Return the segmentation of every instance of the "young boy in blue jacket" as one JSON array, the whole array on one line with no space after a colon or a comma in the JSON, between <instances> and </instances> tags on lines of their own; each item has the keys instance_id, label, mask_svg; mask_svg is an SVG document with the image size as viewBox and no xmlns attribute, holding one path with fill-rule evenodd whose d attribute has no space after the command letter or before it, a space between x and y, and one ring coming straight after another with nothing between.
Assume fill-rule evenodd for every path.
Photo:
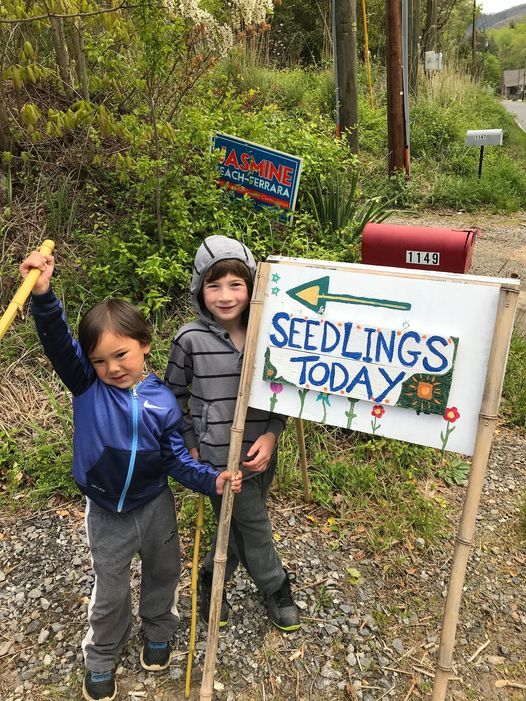
<instances>
[{"instance_id":1,"label":"young boy in blue jacket","mask_svg":"<svg viewBox=\"0 0 526 701\"><path fill-rule=\"evenodd\" d=\"M33 290L31 308L44 350L58 375L73 395L74 441L73 476L79 488L87 497L86 528L95 574L95 583L88 611L89 630L82 644L86 669L82 693L87 701L111 701L117 695L114 668L131 631L130 564L137 552L142 562L139 612L145 639L140 658L143 668L154 671L165 669L170 663L170 640L179 620L176 607L176 590L180 573L180 550L174 499L167 482L168 475L193 490L210 495L222 495L226 480L231 480L233 492L240 492L241 479L194 460L185 447L180 434L183 424L181 412L172 393L154 374L144 375L144 360L150 350L151 334L145 318L139 310L124 300L111 299L98 303L80 320L78 341L74 339L64 317L61 305L50 287L55 258L34 251L24 260L19 269L24 278L33 267L42 271Z\"/></svg>"}]
</instances>

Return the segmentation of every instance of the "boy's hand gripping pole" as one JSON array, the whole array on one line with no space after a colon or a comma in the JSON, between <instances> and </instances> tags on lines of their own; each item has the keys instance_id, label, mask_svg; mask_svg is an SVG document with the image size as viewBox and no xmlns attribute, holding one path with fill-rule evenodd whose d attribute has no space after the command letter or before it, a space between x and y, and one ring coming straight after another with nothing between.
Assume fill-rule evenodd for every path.
<instances>
[{"instance_id":1,"label":"boy's hand gripping pole","mask_svg":"<svg viewBox=\"0 0 526 701\"><path fill-rule=\"evenodd\" d=\"M42 272L35 268L30 271L22 284L17 291L0 320L0 340L6 332L17 315L19 311L21 312L26 301L41 273ZM45 240L39 248L39 252L43 255L51 255L54 249L55 245L54 241L50 240Z\"/></svg>"}]
</instances>

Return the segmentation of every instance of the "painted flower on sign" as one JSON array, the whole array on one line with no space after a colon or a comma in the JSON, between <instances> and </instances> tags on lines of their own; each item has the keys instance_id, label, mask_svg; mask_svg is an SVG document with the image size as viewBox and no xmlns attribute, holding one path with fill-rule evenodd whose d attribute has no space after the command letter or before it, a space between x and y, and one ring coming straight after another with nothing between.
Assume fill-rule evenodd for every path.
<instances>
[{"instance_id":1,"label":"painted flower on sign","mask_svg":"<svg viewBox=\"0 0 526 701\"><path fill-rule=\"evenodd\" d=\"M277 395L282 392L283 388L282 384L274 382L270 382L269 386L272 394L270 401L270 411L273 412L276 404L278 400Z\"/></svg>"},{"instance_id":2,"label":"painted flower on sign","mask_svg":"<svg viewBox=\"0 0 526 701\"><path fill-rule=\"evenodd\" d=\"M373 416L373 421L371 421L372 433L374 436L381 424L378 421L378 419L381 419L385 413L385 408L381 405L374 405L371 411L371 415Z\"/></svg>"},{"instance_id":3,"label":"painted flower on sign","mask_svg":"<svg viewBox=\"0 0 526 701\"><path fill-rule=\"evenodd\" d=\"M446 421L450 423L454 423L456 420L460 418L460 414L457 408L456 407L452 407L450 408L446 408L443 417Z\"/></svg>"},{"instance_id":4,"label":"painted flower on sign","mask_svg":"<svg viewBox=\"0 0 526 701\"><path fill-rule=\"evenodd\" d=\"M323 414L322 418L321 423L325 423L326 422L327 412L326 406L331 406L330 401L329 395L328 394L323 392L319 392L316 401L320 401L322 402L323 410Z\"/></svg>"},{"instance_id":5,"label":"painted flower on sign","mask_svg":"<svg viewBox=\"0 0 526 701\"><path fill-rule=\"evenodd\" d=\"M447 426L445 431L441 431L440 436L442 443L442 448L441 446L442 453L444 453L449 437L456 427L451 425L459 419L461 415L457 408L458 407L447 407L443 415L443 419L447 422Z\"/></svg>"},{"instance_id":6,"label":"painted flower on sign","mask_svg":"<svg viewBox=\"0 0 526 701\"><path fill-rule=\"evenodd\" d=\"M373 417L378 418L382 418L385 412L385 408L381 405L374 405L372 410L371 413Z\"/></svg>"}]
</instances>

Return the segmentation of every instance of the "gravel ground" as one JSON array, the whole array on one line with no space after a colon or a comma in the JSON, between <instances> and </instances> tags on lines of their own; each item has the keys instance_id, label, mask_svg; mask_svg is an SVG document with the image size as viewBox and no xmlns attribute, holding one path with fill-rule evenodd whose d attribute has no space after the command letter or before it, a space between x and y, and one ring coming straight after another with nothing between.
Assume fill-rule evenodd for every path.
<instances>
[{"instance_id":1,"label":"gravel ground","mask_svg":"<svg viewBox=\"0 0 526 701\"><path fill-rule=\"evenodd\" d=\"M471 274L495 277L507 277L516 276L526 281L526 211L507 215L494 215L483 212L430 211L424 213L396 215L389 219L389 223L442 227L448 229L460 229L477 228L479 232L475 243ZM516 323L526 332L526 288L523 283L519 298Z\"/></svg>"},{"instance_id":2,"label":"gravel ground","mask_svg":"<svg viewBox=\"0 0 526 701\"><path fill-rule=\"evenodd\" d=\"M447 582L464 488L439 486L429 495L450 509L451 537L437 549L418 539L407 552L408 562L395 562L391 552L366 557L364 532L331 532L324 511L273 495L271 513L283 561L297 575L293 588L302 616L302 630L284 637L270 626L262 600L241 570L228 587L232 623L221 633L215 698L230 701L315 701L344 699L409 701L430 697ZM23 497L16 512L0 514L0 700L5 701L42 701L46 699L79 699L82 668L80 649L93 577L84 535L82 504L51 501L47 509L36 512L25 509ZM476 540L469 562L454 657L455 679L450 683L448 699L460 701L526 700L526 546L518 537L518 514L526 489L526 436L500 428L495 438L481 505ZM499 276L526 272L526 214L509 217L445 212L399 218L395 221L453 228L480 227L472 273ZM189 634L189 564L192 543L183 542L184 561L180 602L181 624L170 669L159 674L141 672L138 656L141 643L137 629L124 652L118 673L119 699L182 700L186 665L185 653ZM191 699L197 699L205 644L205 627L200 622ZM137 595L140 562L133 562L133 592ZM526 304L522 295L520 323L524 323Z\"/></svg>"},{"instance_id":3,"label":"gravel ground","mask_svg":"<svg viewBox=\"0 0 526 701\"><path fill-rule=\"evenodd\" d=\"M403 568L395 567L390 554L365 557L363 532L332 533L327 526L327 514L306 505L286 503L277 496L272 500L272 516L284 562L297 574L294 590L302 616L302 630L284 637L269 625L259 594L240 570L227 590L231 606L231 623L220 637L216 698L234 701L345 699L368 701L428 698L436 659L445 591L453 550L453 537L436 550L417 539ZM1 638L0 698L4 701L56 699L78 699L82 665L79 647L85 628L87 604L93 577L85 541L80 503L56 505L43 512L4 514L0 522L0 604ZM526 695L526 551L517 538L518 509L526 489L526 439L506 430L500 430L495 440L479 516L479 528L468 569L455 653L455 680L450 685L450 699L524 699ZM141 642L137 632L127 646L118 670L119 699L183 699L189 614L189 567L183 572L180 605L182 620L175 642L175 654L169 671L158 674L141 672L138 657ZM440 487L433 496L451 505L451 534L455 531L464 489ZM198 698L205 629L199 624L192 698ZM133 562L133 590L137 595L139 562ZM184 543L186 560L190 559L190 543Z\"/></svg>"}]
</instances>

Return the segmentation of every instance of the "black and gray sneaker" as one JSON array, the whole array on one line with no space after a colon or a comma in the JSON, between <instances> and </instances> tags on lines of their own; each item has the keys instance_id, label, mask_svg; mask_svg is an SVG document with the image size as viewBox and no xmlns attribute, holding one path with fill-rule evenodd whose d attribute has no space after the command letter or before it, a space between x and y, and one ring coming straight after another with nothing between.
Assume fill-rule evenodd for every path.
<instances>
[{"instance_id":1,"label":"black and gray sneaker","mask_svg":"<svg viewBox=\"0 0 526 701\"><path fill-rule=\"evenodd\" d=\"M200 608L200 615L203 621L208 624L210 612L210 603L212 587L212 574L203 568L199 570L198 585ZM220 616L219 627L223 627L228 624L229 616L229 610L225 591L223 588Z\"/></svg>"},{"instance_id":2,"label":"black and gray sneaker","mask_svg":"<svg viewBox=\"0 0 526 701\"><path fill-rule=\"evenodd\" d=\"M300 623L299 612L293 600L290 585L291 577L288 572L284 569L285 578L279 590L268 596L266 600L268 614L271 621L281 630L285 632L291 632L299 629Z\"/></svg>"},{"instance_id":3,"label":"black and gray sneaker","mask_svg":"<svg viewBox=\"0 0 526 701\"><path fill-rule=\"evenodd\" d=\"M151 671L159 671L167 668L170 664L171 654L170 646L168 642L154 642L146 639L140 655L141 666L145 669Z\"/></svg>"},{"instance_id":4,"label":"black and gray sneaker","mask_svg":"<svg viewBox=\"0 0 526 701\"><path fill-rule=\"evenodd\" d=\"M101 672L96 672L87 670L83 682L83 697L88 701L113 701L116 696L117 690L113 671Z\"/></svg>"}]
</instances>

